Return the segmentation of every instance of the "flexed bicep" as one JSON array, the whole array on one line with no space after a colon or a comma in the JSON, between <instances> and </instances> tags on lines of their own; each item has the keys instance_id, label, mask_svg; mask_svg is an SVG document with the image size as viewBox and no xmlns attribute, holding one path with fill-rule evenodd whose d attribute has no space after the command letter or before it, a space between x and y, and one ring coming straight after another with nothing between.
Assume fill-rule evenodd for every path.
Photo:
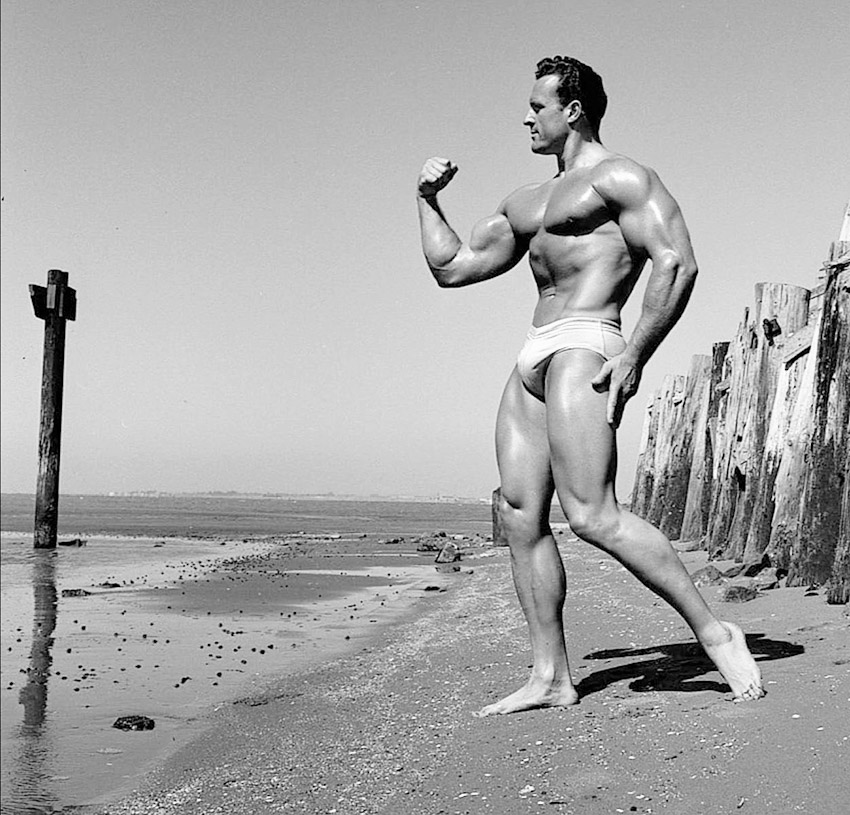
<instances>
[{"instance_id":1,"label":"flexed bicep","mask_svg":"<svg viewBox=\"0 0 850 815\"><path fill-rule=\"evenodd\" d=\"M445 287L460 287L487 280L502 274L513 268L522 257L527 248L524 241L518 239L506 215L500 211L476 223L472 231L469 241L462 244L451 261L435 271L435 275L439 272L438 282Z\"/></svg>"},{"instance_id":2,"label":"flexed bicep","mask_svg":"<svg viewBox=\"0 0 850 815\"><path fill-rule=\"evenodd\" d=\"M445 158L433 157L425 162L418 180L418 202L423 251L434 278L441 287L461 287L492 278L512 269L528 249L528 238L516 235L508 213L515 191L501 203L494 214L477 222L468 241L463 241L449 224L438 201L438 193L450 183L457 171L457 165Z\"/></svg>"}]
</instances>

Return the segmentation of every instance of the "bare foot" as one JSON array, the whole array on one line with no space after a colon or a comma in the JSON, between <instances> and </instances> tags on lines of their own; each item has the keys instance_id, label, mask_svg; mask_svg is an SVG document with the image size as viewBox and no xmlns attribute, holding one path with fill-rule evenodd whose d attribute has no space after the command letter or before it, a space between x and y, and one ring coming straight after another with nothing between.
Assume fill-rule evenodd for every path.
<instances>
[{"instance_id":1,"label":"bare foot","mask_svg":"<svg viewBox=\"0 0 850 815\"><path fill-rule=\"evenodd\" d=\"M574 705L579 702L578 694L570 680L549 682L532 676L524 686L514 693L495 703L484 707L473 715L480 718L492 715L506 714L547 707L562 707Z\"/></svg>"},{"instance_id":2,"label":"bare foot","mask_svg":"<svg viewBox=\"0 0 850 815\"><path fill-rule=\"evenodd\" d=\"M755 700L765 695L760 671L747 646L745 637L741 629L733 623L721 622L722 626L729 632L730 636L727 642L711 645L703 645L706 652L731 688L734 701Z\"/></svg>"}]
</instances>

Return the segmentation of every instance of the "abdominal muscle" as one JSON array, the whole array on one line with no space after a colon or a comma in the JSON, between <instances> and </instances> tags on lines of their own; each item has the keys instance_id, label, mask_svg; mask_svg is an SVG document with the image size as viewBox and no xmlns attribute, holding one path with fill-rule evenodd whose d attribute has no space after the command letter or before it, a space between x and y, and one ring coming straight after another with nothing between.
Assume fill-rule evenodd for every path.
<instances>
[{"instance_id":1,"label":"abdominal muscle","mask_svg":"<svg viewBox=\"0 0 850 815\"><path fill-rule=\"evenodd\" d=\"M628 255L606 253L602 258L598 256L579 266L571 262L565 264L563 255L557 259L561 262L553 269L554 265L532 257L531 266L538 286L539 296L532 322L536 328L566 317L589 317L620 322L620 312L634 285L640 272L640 265L637 269Z\"/></svg>"},{"instance_id":2,"label":"abdominal muscle","mask_svg":"<svg viewBox=\"0 0 850 815\"><path fill-rule=\"evenodd\" d=\"M538 288L539 298L533 317L533 324L536 328L567 317L584 317L620 321L620 311L631 293L646 261L631 253L617 222L611 218L589 217L587 213L545 226L548 197L546 203L539 202L536 209L520 200L508 215L516 232L529 234L528 255L532 272Z\"/></svg>"}]
</instances>

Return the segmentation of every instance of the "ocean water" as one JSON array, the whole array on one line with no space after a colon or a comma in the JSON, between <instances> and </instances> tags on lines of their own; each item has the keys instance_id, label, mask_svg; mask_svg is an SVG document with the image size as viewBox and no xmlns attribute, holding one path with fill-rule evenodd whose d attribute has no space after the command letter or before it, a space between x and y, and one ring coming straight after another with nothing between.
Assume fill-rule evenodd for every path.
<instances>
[{"instance_id":1,"label":"ocean water","mask_svg":"<svg viewBox=\"0 0 850 815\"><path fill-rule=\"evenodd\" d=\"M160 637L179 644L197 625L196 619L163 616L144 599L150 585L168 586L190 562L199 576L220 558L219 545L207 541L97 538L84 547L35 552L31 541L3 533L0 543L0 647L3 653L0 674L0 749L3 758L0 803L3 815L58 812L66 805L85 803L92 792L105 793L131 776L134 764L154 761L163 738L215 696L202 699L185 694L182 699L167 699L164 693L174 673L189 673L180 650L152 657L140 644ZM117 716L155 711L161 729L154 739L127 742L125 733L111 728ZM259 550L258 544L239 544L245 554ZM122 589L97 589L104 582L119 583ZM63 596L63 591L86 591L82 596Z\"/></svg>"},{"instance_id":2,"label":"ocean water","mask_svg":"<svg viewBox=\"0 0 850 815\"><path fill-rule=\"evenodd\" d=\"M67 811L127 788L171 750L194 735L203 710L231 701L279 674L338 653L331 645L364 637L363 625L391 618L394 608L433 564L409 548L408 560L393 547L376 547L377 536L408 538L441 530L449 534L488 535L492 527L488 504L317 500L205 496L149 497L65 496L60 501L60 540L81 537L88 545L35 552L30 533L35 505L31 496L3 495L0 543L2 674L0 682L2 769L0 805L3 815ZM239 594L239 585L205 595L200 589L213 582L222 559L241 559L257 572L264 570L251 559L276 551L285 537L297 535L341 541L339 556L282 573L261 601ZM128 733L111 727L118 715L147 714L157 721L154 731ZM80 596L62 594L78 588L88 593ZM254 586L266 576L254 573Z\"/></svg>"},{"instance_id":3,"label":"ocean water","mask_svg":"<svg viewBox=\"0 0 850 815\"><path fill-rule=\"evenodd\" d=\"M93 534L148 536L234 536L239 537L292 534L297 532L342 534L377 533L399 535L427 534L439 529L449 532L488 534L491 529L491 511L488 503L328 500L287 498L260 498L237 496L116 496L69 495L61 497L59 509L59 537ZM33 529L34 501L32 495L4 494L0 498L0 531L27 532Z\"/></svg>"}]
</instances>

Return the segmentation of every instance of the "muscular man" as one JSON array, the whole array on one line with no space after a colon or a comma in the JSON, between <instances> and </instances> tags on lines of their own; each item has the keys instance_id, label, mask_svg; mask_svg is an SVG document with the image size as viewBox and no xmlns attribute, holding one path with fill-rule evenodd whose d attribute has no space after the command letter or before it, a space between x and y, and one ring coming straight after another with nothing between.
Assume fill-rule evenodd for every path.
<instances>
[{"instance_id":1,"label":"muscular man","mask_svg":"<svg viewBox=\"0 0 850 815\"><path fill-rule=\"evenodd\" d=\"M626 401L636 392L644 365L683 312L698 273L685 223L677 204L654 171L602 146L598 128L608 102L599 75L576 59L557 56L538 63L526 119L533 153L556 156L558 171L554 178L525 186L510 194L492 215L477 224L465 244L448 224L436 197L458 170L445 158L430 158L418 179L418 201L423 250L434 277L441 287L463 287L510 271L527 252L539 296L528 337L505 389L497 418L496 442L501 484L501 517L509 544L515 585L529 628L533 659L530 679L516 692L480 711L482 716L577 703L578 696L569 672L562 618L566 577L548 520L552 493L556 493L574 534L611 555L680 613L739 700L757 699L764 694L759 670L737 625L715 619L665 536L653 526L622 508L615 497L616 431ZM639 320L627 342L620 331L620 312L648 260L652 267Z\"/></svg>"}]
</instances>

